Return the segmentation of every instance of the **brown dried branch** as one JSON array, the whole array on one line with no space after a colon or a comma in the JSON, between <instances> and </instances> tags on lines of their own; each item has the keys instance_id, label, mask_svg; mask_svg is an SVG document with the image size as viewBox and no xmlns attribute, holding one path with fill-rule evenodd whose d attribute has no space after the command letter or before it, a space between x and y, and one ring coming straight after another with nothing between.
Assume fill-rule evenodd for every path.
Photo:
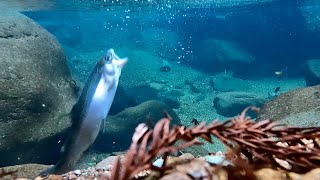
<instances>
[{"instance_id":1,"label":"brown dried branch","mask_svg":"<svg viewBox=\"0 0 320 180\"><path fill-rule=\"evenodd\" d=\"M156 125L153 130L147 128L146 124L141 124L137 127L132 139L132 143L127 153L122 167L119 166L120 162L120 159L118 159L116 164L114 165L112 179L117 180L131 179L139 172L148 169L162 169L152 166L152 161L158 156L163 155L167 157L168 153L174 152L192 145L201 143L192 136L188 137L184 135L185 127L176 126L170 131L170 126L171 117L166 113L165 115L166 117L160 120ZM180 139L187 141L187 142L178 146L173 145Z\"/></svg>"},{"instance_id":2,"label":"brown dried branch","mask_svg":"<svg viewBox=\"0 0 320 180\"><path fill-rule=\"evenodd\" d=\"M297 127L291 127L284 125L280 125L270 120L266 120L259 122L255 122L249 117L244 116L251 107L246 109L237 117L221 122L215 120L206 127L204 122L195 127L187 128L183 126L174 126L171 130L169 125L171 120L168 114L156 124L153 130L147 128L145 124L141 124L137 127L132 139L132 144L125 157L123 164L121 166L119 158L114 167L111 179L116 180L133 179L138 172L149 169L154 169L163 172L167 167L157 168L152 165L152 160L159 156L164 156L164 161L169 153L176 151L195 144L201 144L196 138L201 137L208 142L212 143L211 135L215 136L223 142L229 149L233 149L240 158L241 154L246 156L246 160L250 164L258 164L266 166L274 165L285 168L280 161L289 163L290 166L288 170L299 172L304 172L320 166L320 147L319 143L320 135L320 127L311 127L307 128ZM173 145L181 139L186 142L179 146Z\"/></svg>"}]
</instances>

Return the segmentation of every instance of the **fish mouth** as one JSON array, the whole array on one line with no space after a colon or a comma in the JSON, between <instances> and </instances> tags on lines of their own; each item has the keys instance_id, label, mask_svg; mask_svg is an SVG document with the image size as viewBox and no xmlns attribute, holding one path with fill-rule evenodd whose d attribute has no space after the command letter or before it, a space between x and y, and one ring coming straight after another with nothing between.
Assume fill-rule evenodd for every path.
<instances>
[{"instance_id":1,"label":"fish mouth","mask_svg":"<svg viewBox=\"0 0 320 180\"><path fill-rule=\"evenodd\" d=\"M119 58L119 56L115 53L114 49L110 48L112 49L110 49L107 51L107 55L105 55L111 59L111 63L116 65L120 67L121 68L123 68L126 63L127 63L128 59L129 58Z\"/></svg>"},{"instance_id":2,"label":"fish mouth","mask_svg":"<svg viewBox=\"0 0 320 180\"><path fill-rule=\"evenodd\" d=\"M127 62L128 62L128 58L120 58L122 59L118 58L120 59L113 59L112 63L116 65L122 69Z\"/></svg>"},{"instance_id":3,"label":"fish mouth","mask_svg":"<svg viewBox=\"0 0 320 180\"><path fill-rule=\"evenodd\" d=\"M128 58L122 58L121 61L120 65L121 63L120 67L121 66L122 69L124 65L127 64L128 60Z\"/></svg>"}]
</instances>

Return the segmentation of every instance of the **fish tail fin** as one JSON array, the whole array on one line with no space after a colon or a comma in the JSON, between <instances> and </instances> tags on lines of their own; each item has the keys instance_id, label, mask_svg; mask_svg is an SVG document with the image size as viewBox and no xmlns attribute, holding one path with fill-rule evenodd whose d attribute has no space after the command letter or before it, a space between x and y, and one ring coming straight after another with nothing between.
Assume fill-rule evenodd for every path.
<instances>
[{"instance_id":1,"label":"fish tail fin","mask_svg":"<svg viewBox=\"0 0 320 180\"><path fill-rule=\"evenodd\" d=\"M56 171L56 166L55 165L41 172L38 176L43 177L47 176L51 174L54 174Z\"/></svg>"}]
</instances>

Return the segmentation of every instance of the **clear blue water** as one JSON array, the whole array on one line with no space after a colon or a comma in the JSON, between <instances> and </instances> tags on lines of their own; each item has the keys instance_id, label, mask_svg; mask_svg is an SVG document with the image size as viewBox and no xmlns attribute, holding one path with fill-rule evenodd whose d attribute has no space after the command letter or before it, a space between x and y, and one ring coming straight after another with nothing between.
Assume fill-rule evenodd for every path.
<instances>
[{"instance_id":1,"label":"clear blue water","mask_svg":"<svg viewBox=\"0 0 320 180\"><path fill-rule=\"evenodd\" d=\"M152 0L120 0L108 1L98 0L42 1L32 0L23 2L10 0L0 2L0 6L19 11L35 21L55 36L61 45L67 57L68 65L72 73L73 78L83 84L97 61L106 49L113 48L120 57L129 57L129 64L124 68L120 83L121 89L118 93L127 92L136 102L131 104L127 102L127 107L136 105L150 99L156 99L168 102L181 119L183 123L189 125L192 118L203 119L225 118L226 116L219 114L213 106L213 97L221 91L212 89L209 84L209 79L218 75L236 78L226 82L220 83L220 90L230 88L234 91L244 91L257 94L265 98L279 86L282 93L306 86L305 80L305 64L310 59L320 59L319 43L320 39L320 4L318 0L213 0L201 0L197 1L177 0L158 1ZM171 67L171 72L162 72L160 67L168 63ZM113 116L125 108L122 107L112 111Z\"/></svg>"},{"instance_id":2,"label":"clear blue water","mask_svg":"<svg viewBox=\"0 0 320 180\"><path fill-rule=\"evenodd\" d=\"M319 41L319 33L308 26L318 26L314 24L308 24L308 16L319 16L316 11L319 4L315 1L307 3L300 1L273 1L262 3L252 3L248 5L241 5L240 1L234 1L237 6L229 6L228 1L206 5L188 5L178 2L144 2L129 3L125 1L117 1L113 3L100 1L72 1L64 5L62 1L58 1L50 10L28 11L23 13L36 21L56 36L60 43L65 47L67 55L71 58L76 52L101 50L107 47L120 48L125 46L135 49L145 49L143 33L152 33L160 41L164 41L153 47L147 47L149 51L169 61L181 61L181 63L199 70L211 73L222 71L227 68L235 72L240 77L273 76L273 71L288 67L288 76L302 76L301 68L307 59L318 58L320 54L317 45ZM224 63L218 63L210 60L210 57L203 57L201 43L207 39L218 39L235 42L243 49L249 52L256 60L250 64L240 64L236 62ZM163 33L174 33L178 39L175 43L166 40ZM316 9L308 13L304 13L300 8ZM197 58L208 58L200 62Z\"/></svg>"}]
</instances>

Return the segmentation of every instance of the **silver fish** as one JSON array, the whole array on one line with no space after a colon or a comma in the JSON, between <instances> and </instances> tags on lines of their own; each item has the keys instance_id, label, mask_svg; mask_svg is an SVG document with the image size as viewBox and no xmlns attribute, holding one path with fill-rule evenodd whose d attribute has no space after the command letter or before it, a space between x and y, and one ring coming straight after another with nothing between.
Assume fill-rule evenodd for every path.
<instances>
[{"instance_id":1,"label":"silver fish","mask_svg":"<svg viewBox=\"0 0 320 180\"><path fill-rule=\"evenodd\" d=\"M121 71L123 67L127 62L127 58L121 59L116 55L113 49L109 49L96 65L90 75L85 85L77 102L72 108L71 113L72 125L70 129L70 133L65 145L63 145L61 158L56 165L42 172L40 175L45 176L49 174L61 174L70 171L75 163L80 157L84 151L88 149L90 145L94 142L101 128L104 129L105 120L108 114L116 92Z\"/></svg>"}]
</instances>

